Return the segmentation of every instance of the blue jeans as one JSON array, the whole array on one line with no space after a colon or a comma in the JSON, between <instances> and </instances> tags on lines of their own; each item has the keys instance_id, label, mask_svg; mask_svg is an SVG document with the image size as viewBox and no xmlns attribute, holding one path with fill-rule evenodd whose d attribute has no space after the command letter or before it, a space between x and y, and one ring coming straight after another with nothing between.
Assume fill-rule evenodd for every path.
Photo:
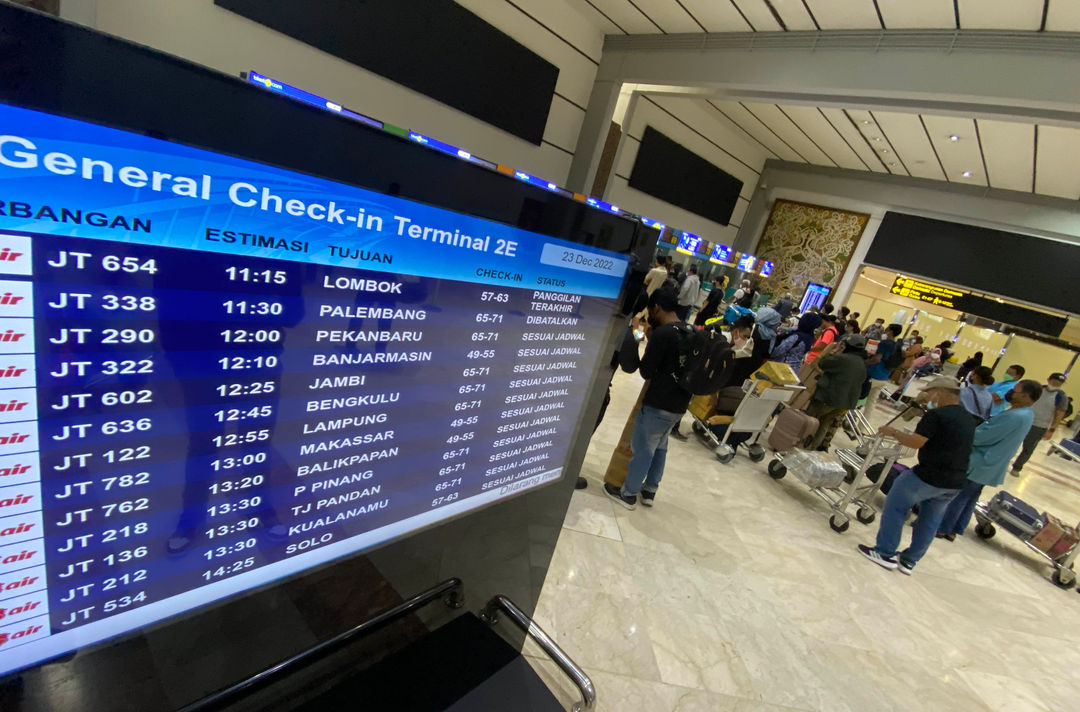
<instances>
[{"instance_id":1,"label":"blue jeans","mask_svg":"<svg viewBox=\"0 0 1080 712\"><path fill-rule=\"evenodd\" d=\"M915 523L910 547L899 554L899 558L907 565L912 566L919 561L928 549L934 538L946 508L960 490L939 488L925 483L913 471L909 470L901 474L894 482L885 502L875 548L881 555L896 556L906 516L915 504L919 504L919 515Z\"/></svg>"},{"instance_id":2,"label":"blue jeans","mask_svg":"<svg viewBox=\"0 0 1080 712\"><path fill-rule=\"evenodd\" d=\"M636 496L643 488L651 492L656 492L662 478L668 444L668 437L673 425L681 421L682 415L649 406L643 406L635 421L631 439L632 456L628 466L628 472L621 491L625 496Z\"/></svg>"},{"instance_id":3,"label":"blue jeans","mask_svg":"<svg viewBox=\"0 0 1080 712\"><path fill-rule=\"evenodd\" d=\"M985 485L969 480L947 507L938 529L941 533L962 535L966 529L973 515L975 505Z\"/></svg>"}]
</instances>

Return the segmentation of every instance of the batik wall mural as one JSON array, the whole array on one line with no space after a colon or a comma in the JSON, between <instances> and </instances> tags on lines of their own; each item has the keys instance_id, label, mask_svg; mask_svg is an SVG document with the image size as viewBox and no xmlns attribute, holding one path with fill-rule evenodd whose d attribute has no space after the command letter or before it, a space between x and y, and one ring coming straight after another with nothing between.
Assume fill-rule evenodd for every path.
<instances>
[{"instance_id":1,"label":"batik wall mural","mask_svg":"<svg viewBox=\"0 0 1080 712\"><path fill-rule=\"evenodd\" d=\"M772 276L764 282L763 291L775 295L790 292L798 297L810 281L836 288L869 219L870 215L786 200L778 199L774 204L763 234L755 253L760 259L772 261L775 266Z\"/></svg>"}]
</instances>

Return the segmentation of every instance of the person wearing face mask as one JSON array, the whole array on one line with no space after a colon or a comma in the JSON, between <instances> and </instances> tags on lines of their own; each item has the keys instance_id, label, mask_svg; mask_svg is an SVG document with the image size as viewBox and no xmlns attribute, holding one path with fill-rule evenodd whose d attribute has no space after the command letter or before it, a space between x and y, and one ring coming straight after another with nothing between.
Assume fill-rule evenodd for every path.
<instances>
[{"instance_id":1,"label":"person wearing face mask","mask_svg":"<svg viewBox=\"0 0 1080 712\"><path fill-rule=\"evenodd\" d=\"M987 387L994 382L991 369L985 366L978 366L968 374L967 384L961 392L961 403L976 419L978 424L991 419L993 401Z\"/></svg>"},{"instance_id":2,"label":"person wearing face mask","mask_svg":"<svg viewBox=\"0 0 1080 712\"><path fill-rule=\"evenodd\" d=\"M985 486L997 487L1003 484L1010 457L1016 454L1032 424L1034 416L1032 406L1042 397L1042 388L1036 380L1023 380L1014 384L1010 408L977 427L975 432L974 445L967 472L967 481L961 491L948 506L938 529L937 536L952 541L966 530L981 492Z\"/></svg>"},{"instance_id":3,"label":"person wearing face mask","mask_svg":"<svg viewBox=\"0 0 1080 712\"><path fill-rule=\"evenodd\" d=\"M730 382L733 385L740 385L747 379L766 361L769 351L768 342L758 334L756 324L753 316L743 316L736 320L731 328L730 335L734 351L735 363Z\"/></svg>"},{"instance_id":4,"label":"person wearing face mask","mask_svg":"<svg viewBox=\"0 0 1080 712\"><path fill-rule=\"evenodd\" d=\"M858 552L885 569L897 569L909 575L932 543L946 509L967 481L967 472L974 441L976 425L973 419L959 403L960 385L955 379L939 375L929 382L925 390L932 405L937 404L921 418L913 433L902 432L890 426L880 428L879 433L894 438L905 446L918 450L918 464L898 476L888 494L883 509L875 546L858 545ZM917 505L919 510L909 547L901 552L897 552L908 511Z\"/></svg>"},{"instance_id":5,"label":"person wearing face mask","mask_svg":"<svg viewBox=\"0 0 1080 712\"><path fill-rule=\"evenodd\" d=\"M647 311L650 331L645 352L639 359L636 344L628 338L629 347L620 354L620 366L627 372L638 370L649 383L640 410L635 420L631 437L632 454L624 483L621 488L605 482L604 489L606 494L627 509L635 510L639 493L643 506L651 506L664 473L669 435L687 409L692 394L681 387L678 378L686 358L686 335L691 329L677 316L678 298L674 291L663 288L649 296Z\"/></svg>"},{"instance_id":6,"label":"person wearing face mask","mask_svg":"<svg viewBox=\"0 0 1080 712\"><path fill-rule=\"evenodd\" d=\"M1064 417L1067 407L1067 398L1061 388L1066 378L1064 374L1055 372L1048 377L1046 385L1042 386L1043 393L1033 407L1033 423L1025 438L1019 455L1013 463L1010 472L1013 476L1019 476L1023 467L1034 452L1036 447L1041 440L1050 440Z\"/></svg>"},{"instance_id":7,"label":"person wearing face mask","mask_svg":"<svg viewBox=\"0 0 1080 712\"><path fill-rule=\"evenodd\" d=\"M987 390L990 394L992 399L991 417L1005 411L1009 405L1006 399L1007 394L1015 387L1017 381L1023 378L1026 371L1022 365L1015 364L1008 367L1004 375L1000 381L996 381L993 385L988 386Z\"/></svg>"}]
</instances>

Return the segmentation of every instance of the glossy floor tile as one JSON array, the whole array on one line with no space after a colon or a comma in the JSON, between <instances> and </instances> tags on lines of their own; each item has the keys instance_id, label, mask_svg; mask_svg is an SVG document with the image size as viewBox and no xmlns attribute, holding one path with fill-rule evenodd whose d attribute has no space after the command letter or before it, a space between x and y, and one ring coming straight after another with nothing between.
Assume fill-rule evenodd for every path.
<instances>
[{"instance_id":1,"label":"glossy floor tile","mask_svg":"<svg viewBox=\"0 0 1080 712\"><path fill-rule=\"evenodd\" d=\"M600 710L776 712L782 710L1071 712L1080 706L1080 595L1049 583L1049 566L1006 531L985 542L971 533L951 543L938 539L912 577L880 569L858 555L855 544L872 543L878 526L856 523L843 535L829 529L827 505L791 476L776 482L743 454L722 466L699 440L671 441L665 477L653 509L624 510L605 497L600 487L607 462L642 383L638 375L617 374L606 419L596 433L582 469L590 486L574 495L540 598L536 620L588 672L597 687ZM1070 523L1080 520L1080 465L1047 455L1044 445L1020 478L1009 478L1005 489ZM575 697L573 687L532 643L524 650L542 676L567 702ZM884 423L892 414L882 405L874 419ZM685 416L681 430L691 433L691 416Z\"/></svg>"}]
</instances>

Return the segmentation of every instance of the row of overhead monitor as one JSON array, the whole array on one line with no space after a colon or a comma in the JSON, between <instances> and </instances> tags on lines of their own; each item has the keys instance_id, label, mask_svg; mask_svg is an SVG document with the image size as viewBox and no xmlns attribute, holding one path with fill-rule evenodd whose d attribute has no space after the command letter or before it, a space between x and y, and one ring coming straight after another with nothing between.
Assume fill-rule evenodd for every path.
<instances>
[{"instance_id":1,"label":"row of overhead monitor","mask_svg":"<svg viewBox=\"0 0 1080 712\"><path fill-rule=\"evenodd\" d=\"M729 245L715 244L709 257L709 261L717 264L734 267L743 273L756 274L766 278L770 276L774 266L773 262L765 260L760 260L752 254L741 252L735 252ZM677 252L692 255L697 255L702 242L702 237L688 232L682 232L676 247Z\"/></svg>"}]
</instances>

